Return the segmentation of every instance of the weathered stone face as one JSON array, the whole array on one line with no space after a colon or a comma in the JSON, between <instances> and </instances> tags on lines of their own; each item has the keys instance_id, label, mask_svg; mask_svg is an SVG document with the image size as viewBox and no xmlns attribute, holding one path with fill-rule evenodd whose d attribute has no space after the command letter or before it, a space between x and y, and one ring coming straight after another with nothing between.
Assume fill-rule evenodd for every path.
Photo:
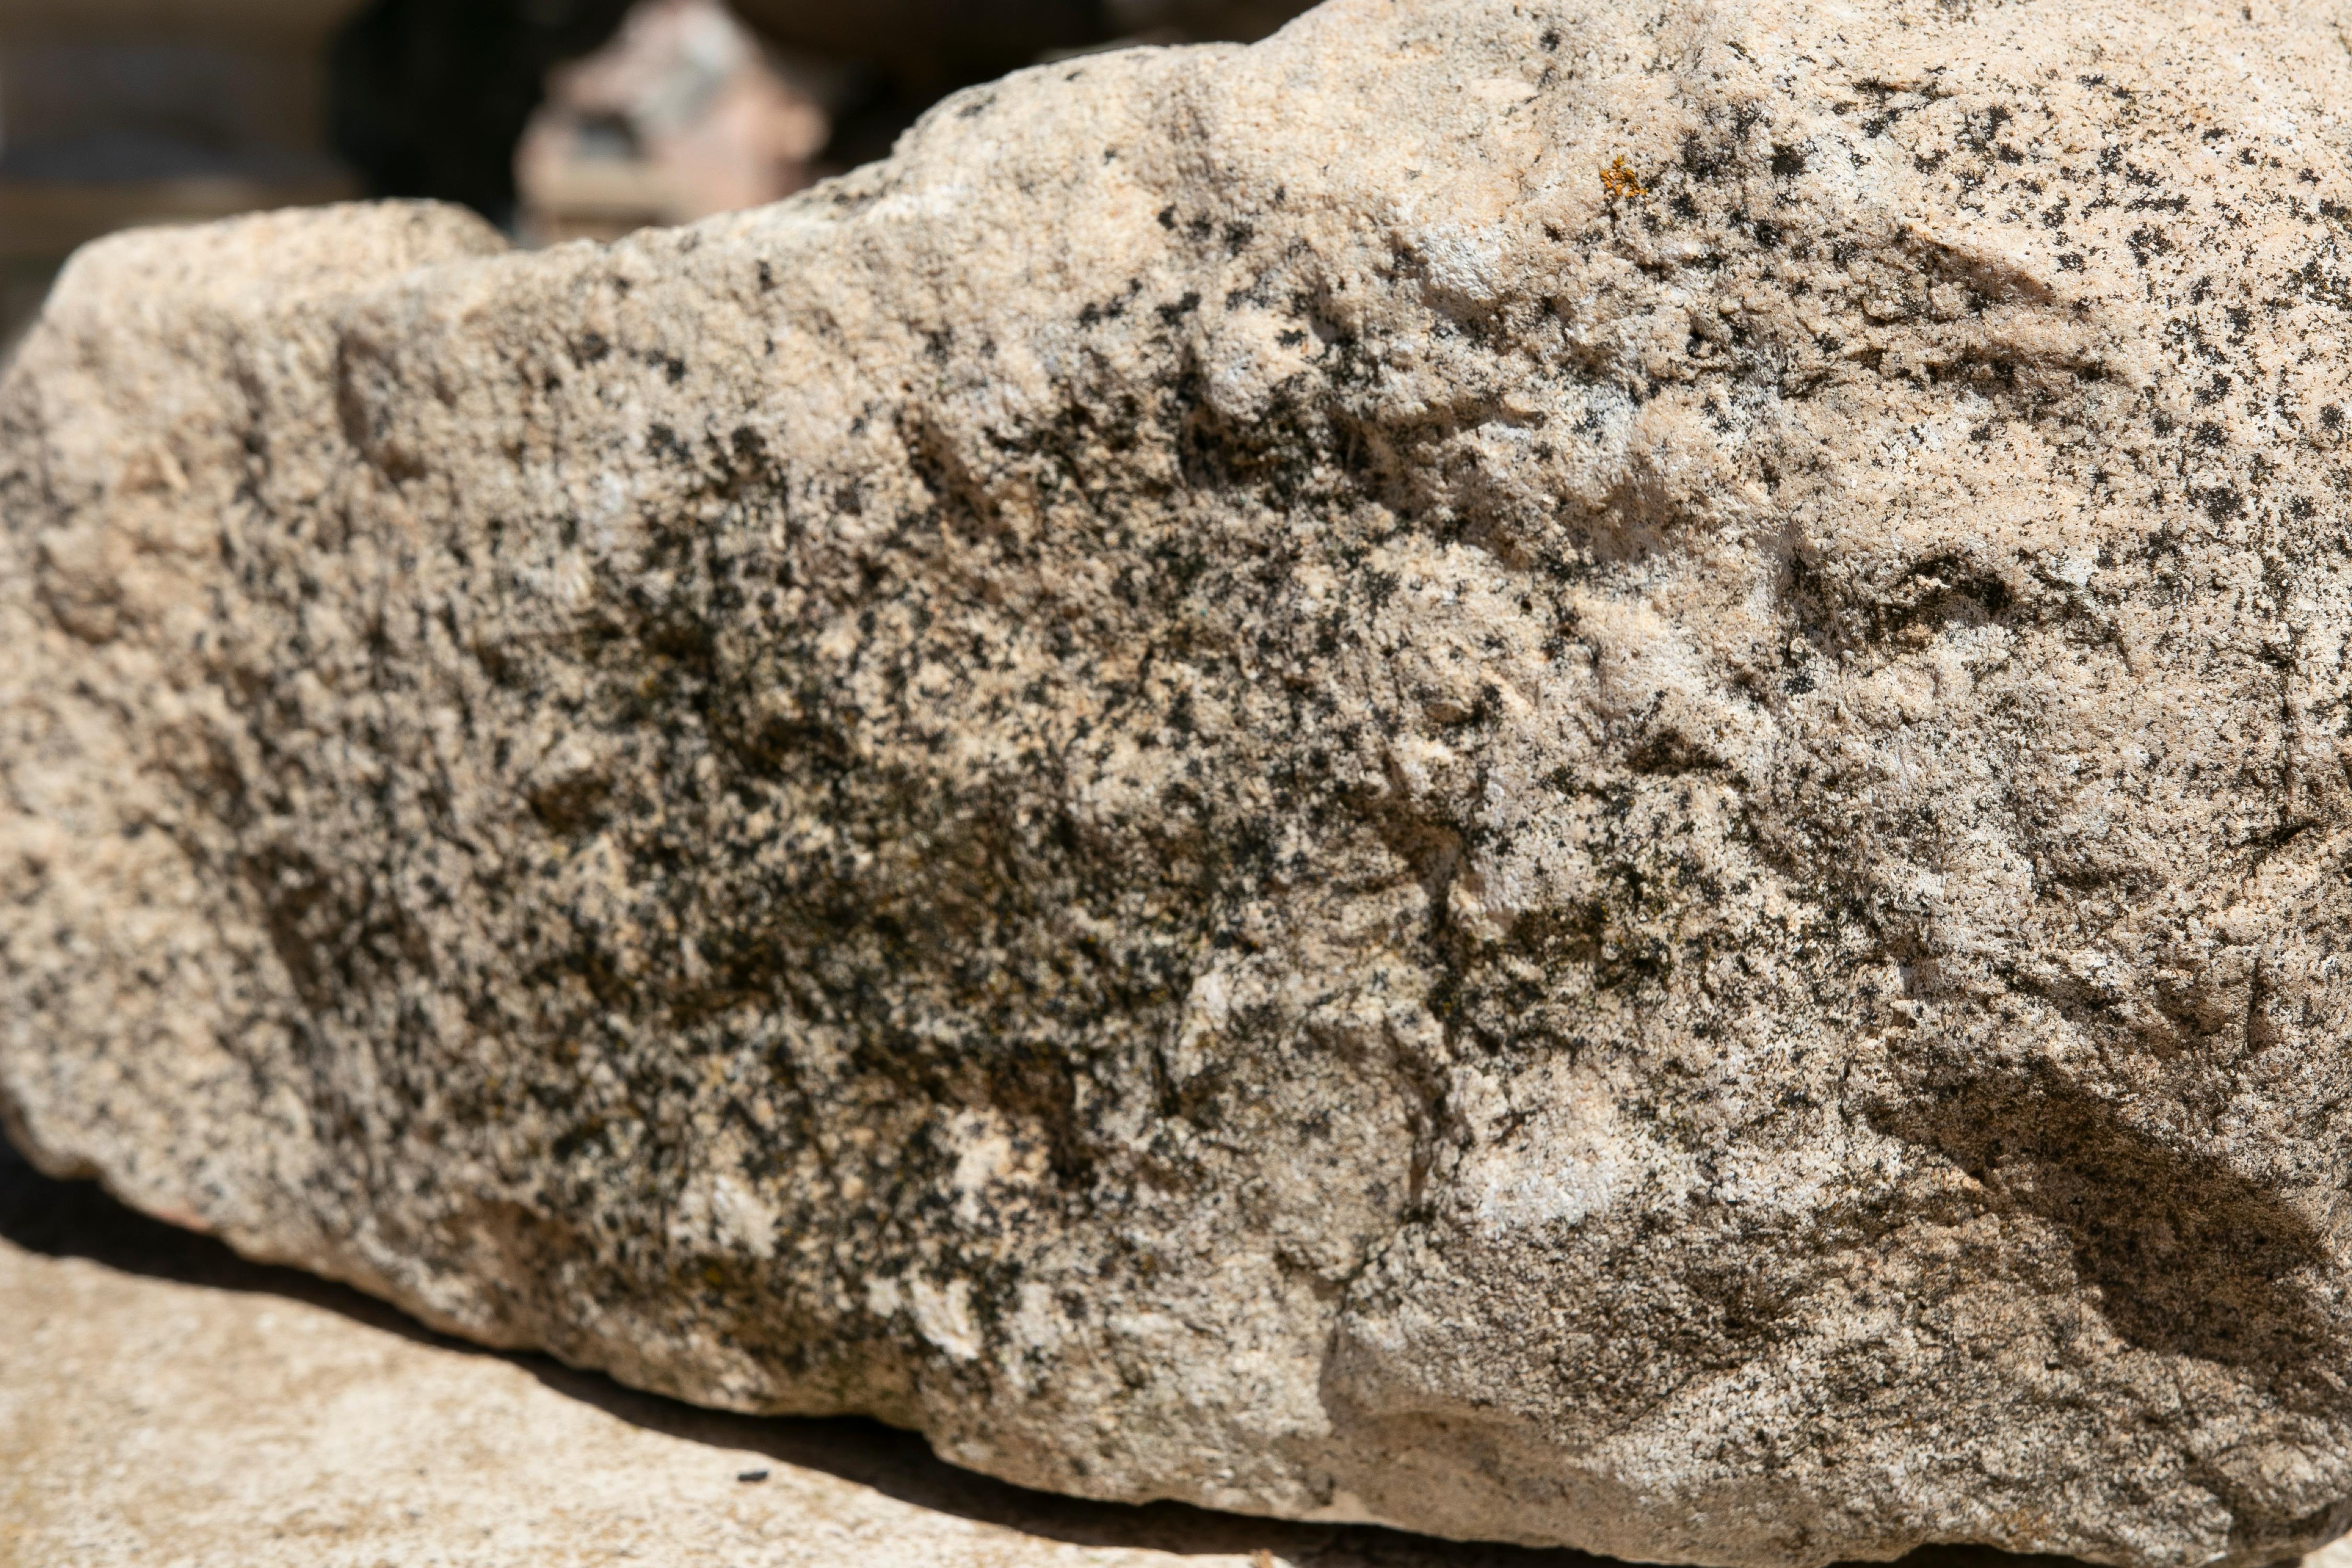
<instances>
[{"instance_id":1,"label":"weathered stone face","mask_svg":"<svg viewBox=\"0 0 2352 1568\"><path fill-rule=\"evenodd\" d=\"M47 1168L97 1173L135 1203L377 1290L437 1324L736 1409L876 1412L966 1464L1035 1485L1715 1563L1802 1565L1959 1539L2127 1563L2263 1562L2331 1534L2352 1487L2344 1228L2347 774L2346 49L2319 11L2196 5L1722 7L1338 0L1264 46L1076 60L951 100L887 163L760 214L528 257L440 209L358 208L110 241L79 260L0 390L0 1101Z\"/></svg>"}]
</instances>

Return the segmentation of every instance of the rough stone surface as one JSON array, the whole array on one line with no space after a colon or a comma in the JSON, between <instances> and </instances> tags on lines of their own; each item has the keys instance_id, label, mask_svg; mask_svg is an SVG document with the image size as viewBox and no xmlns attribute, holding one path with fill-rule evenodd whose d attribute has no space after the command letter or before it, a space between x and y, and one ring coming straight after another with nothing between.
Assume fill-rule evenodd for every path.
<instances>
[{"instance_id":1,"label":"rough stone surface","mask_svg":"<svg viewBox=\"0 0 2352 1568\"><path fill-rule=\"evenodd\" d=\"M1034 1486L1712 1563L1796 1566L1964 1540L2138 1564L2265 1562L2332 1535L2352 1494L2347 1029L2352 558L2345 544L2351 53L2322 6L1336 0L1263 46L1075 60L950 100L887 163L757 215L523 258L446 211L383 206L110 241L77 260L0 388L0 1101L43 1167L392 1299L433 1324L742 1411L867 1412L920 1429L952 1460Z\"/></svg>"}]
</instances>

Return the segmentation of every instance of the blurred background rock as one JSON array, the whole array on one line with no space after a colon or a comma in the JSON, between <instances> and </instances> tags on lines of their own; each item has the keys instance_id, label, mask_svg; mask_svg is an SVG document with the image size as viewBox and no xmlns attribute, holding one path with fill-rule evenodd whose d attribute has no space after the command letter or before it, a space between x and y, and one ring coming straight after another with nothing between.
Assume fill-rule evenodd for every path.
<instances>
[{"instance_id":1,"label":"blurred background rock","mask_svg":"<svg viewBox=\"0 0 2352 1568\"><path fill-rule=\"evenodd\" d=\"M828 174L882 155L920 112L949 91L1040 60L1127 43L1255 40L1305 8L1308 0L0 0L0 353L29 321L58 265L79 244L117 228L364 195L436 197L468 204L528 243L604 237L778 199Z\"/></svg>"}]
</instances>

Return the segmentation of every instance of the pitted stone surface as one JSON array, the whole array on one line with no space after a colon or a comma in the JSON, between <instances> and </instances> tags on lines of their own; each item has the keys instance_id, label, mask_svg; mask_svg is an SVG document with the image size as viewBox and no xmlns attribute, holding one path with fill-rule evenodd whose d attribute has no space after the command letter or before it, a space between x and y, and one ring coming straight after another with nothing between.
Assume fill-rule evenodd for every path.
<instances>
[{"instance_id":1,"label":"pitted stone surface","mask_svg":"<svg viewBox=\"0 0 2352 1568\"><path fill-rule=\"evenodd\" d=\"M2127 1563L2263 1563L2332 1535L2352 1488L2347 1240L2347 592L2346 45L2322 6L1334 2L1264 45L1073 60L950 100L887 163L759 214L526 257L440 209L360 208L112 240L77 260L0 390L0 1104L44 1167L388 1297L432 1323L730 1409L879 1414L963 1464L1035 1486L1710 1563L1801 1566L1959 1540Z\"/></svg>"}]
</instances>

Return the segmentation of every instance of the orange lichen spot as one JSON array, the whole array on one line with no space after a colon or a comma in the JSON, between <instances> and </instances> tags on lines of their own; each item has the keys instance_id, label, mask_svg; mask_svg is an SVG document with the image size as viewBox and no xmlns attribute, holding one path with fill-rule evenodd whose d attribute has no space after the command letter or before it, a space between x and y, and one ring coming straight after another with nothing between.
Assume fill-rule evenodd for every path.
<instances>
[{"instance_id":1,"label":"orange lichen spot","mask_svg":"<svg viewBox=\"0 0 2352 1568\"><path fill-rule=\"evenodd\" d=\"M1609 166L1601 171L1601 179L1606 194L1612 199L1645 195L1645 189L1640 183L1635 174L1621 154L1614 158Z\"/></svg>"}]
</instances>

